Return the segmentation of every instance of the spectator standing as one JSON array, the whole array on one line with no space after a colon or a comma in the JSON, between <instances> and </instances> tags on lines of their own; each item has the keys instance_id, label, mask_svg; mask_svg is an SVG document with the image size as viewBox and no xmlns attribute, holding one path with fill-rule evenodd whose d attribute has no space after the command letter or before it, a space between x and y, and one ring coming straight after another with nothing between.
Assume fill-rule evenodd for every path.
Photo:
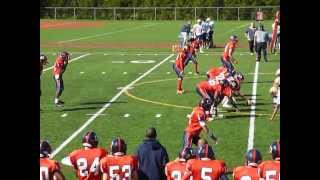
<instances>
[{"instance_id":1,"label":"spectator standing","mask_svg":"<svg viewBox=\"0 0 320 180\"><path fill-rule=\"evenodd\" d=\"M145 137L142 144L139 145L136 155L138 160L138 179L141 180L164 180L166 179L165 172L165 166L169 161L168 155L166 149L161 145L159 141L155 140L157 136L156 129L152 127L147 129Z\"/></svg>"},{"instance_id":2,"label":"spectator standing","mask_svg":"<svg viewBox=\"0 0 320 180\"><path fill-rule=\"evenodd\" d=\"M250 27L249 26L245 32L245 34L247 38L249 45L250 55L253 55L254 53L254 37L256 29L255 24L254 22L251 22Z\"/></svg>"}]
</instances>

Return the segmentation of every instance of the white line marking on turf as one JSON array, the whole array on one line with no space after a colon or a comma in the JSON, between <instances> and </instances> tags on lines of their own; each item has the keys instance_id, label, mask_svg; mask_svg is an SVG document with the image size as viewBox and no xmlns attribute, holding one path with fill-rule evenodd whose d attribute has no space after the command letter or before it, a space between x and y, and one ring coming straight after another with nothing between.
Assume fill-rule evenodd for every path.
<instances>
[{"instance_id":1,"label":"white line marking on turf","mask_svg":"<svg viewBox=\"0 0 320 180\"><path fill-rule=\"evenodd\" d=\"M192 74L193 73L189 71L188 74Z\"/></svg>"},{"instance_id":2,"label":"white line marking on turf","mask_svg":"<svg viewBox=\"0 0 320 180\"><path fill-rule=\"evenodd\" d=\"M160 118L161 116L161 114L156 114L155 116L156 118Z\"/></svg>"},{"instance_id":3,"label":"white line marking on turf","mask_svg":"<svg viewBox=\"0 0 320 180\"><path fill-rule=\"evenodd\" d=\"M110 63L125 63L125 61L113 61Z\"/></svg>"},{"instance_id":4,"label":"white line marking on turf","mask_svg":"<svg viewBox=\"0 0 320 180\"><path fill-rule=\"evenodd\" d=\"M117 90L121 90L126 87L118 87ZM128 89L129 90L135 88L133 86L126 89Z\"/></svg>"},{"instance_id":5,"label":"white line marking on turf","mask_svg":"<svg viewBox=\"0 0 320 180\"><path fill-rule=\"evenodd\" d=\"M57 154L67 145L81 132L98 117L98 115L102 114L106 109L122 95L125 91L150 73L161 65L173 56L175 54L171 54L163 60L151 68L143 74L133 81L127 85L119 92L98 111L91 117L79 128L69 137L52 152L51 156L52 158Z\"/></svg>"},{"instance_id":6,"label":"white line marking on turf","mask_svg":"<svg viewBox=\"0 0 320 180\"><path fill-rule=\"evenodd\" d=\"M90 53L86 53L88 54L85 54L70 60L69 63L73 62L74 61L78 60L89 55L90 55ZM44 69L43 72L45 72L51 69L53 69L54 66L51 66L51 67Z\"/></svg>"},{"instance_id":7,"label":"white line marking on turf","mask_svg":"<svg viewBox=\"0 0 320 180\"><path fill-rule=\"evenodd\" d=\"M89 113L85 115L90 116L97 115L95 114L94 114L90 113L92 114ZM96 116L105 116L107 114L99 114Z\"/></svg>"},{"instance_id":8,"label":"white line marking on turf","mask_svg":"<svg viewBox=\"0 0 320 180\"><path fill-rule=\"evenodd\" d=\"M80 72L80 74L84 74L84 72Z\"/></svg>"},{"instance_id":9,"label":"white line marking on turf","mask_svg":"<svg viewBox=\"0 0 320 180\"><path fill-rule=\"evenodd\" d=\"M187 114L186 117L189 118L191 117L191 114Z\"/></svg>"},{"instance_id":10,"label":"white line marking on turf","mask_svg":"<svg viewBox=\"0 0 320 180\"><path fill-rule=\"evenodd\" d=\"M106 74L106 72L102 72L102 74Z\"/></svg>"},{"instance_id":11,"label":"white line marking on turf","mask_svg":"<svg viewBox=\"0 0 320 180\"><path fill-rule=\"evenodd\" d=\"M126 114L125 113L123 117L127 118L128 117L131 115L127 113Z\"/></svg>"},{"instance_id":12,"label":"white line marking on turf","mask_svg":"<svg viewBox=\"0 0 320 180\"><path fill-rule=\"evenodd\" d=\"M172 72L166 72L166 74L170 74Z\"/></svg>"},{"instance_id":13,"label":"white line marking on turf","mask_svg":"<svg viewBox=\"0 0 320 180\"><path fill-rule=\"evenodd\" d=\"M73 39L62 41L57 42L60 44L71 42L87 39L103 36L119 33L124 32L130 31L143 28L153 26L157 24L148 24L146 25L138 26L133 28L129 28L121 30L115 31L99 34L87 36L82 37L74 39Z\"/></svg>"},{"instance_id":14,"label":"white line marking on turf","mask_svg":"<svg viewBox=\"0 0 320 180\"><path fill-rule=\"evenodd\" d=\"M124 75L128 74L126 73L128 72L123 72Z\"/></svg>"},{"instance_id":15,"label":"white line marking on turf","mask_svg":"<svg viewBox=\"0 0 320 180\"><path fill-rule=\"evenodd\" d=\"M67 115L67 113L65 113L60 116L62 117L66 117Z\"/></svg>"},{"instance_id":16,"label":"white line marking on turf","mask_svg":"<svg viewBox=\"0 0 320 180\"><path fill-rule=\"evenodd\" d=\"M253 148L254 140L255 121L255 116L256 102L257 84L258 78L259 66L259 62L256 62L255 69L254 79L253 82L252 93L251 102L252 102L251 106L250 110L251 109L249 121L250 121L249 129L248 144L247 150Z\"/></svg>"}]
</instances>

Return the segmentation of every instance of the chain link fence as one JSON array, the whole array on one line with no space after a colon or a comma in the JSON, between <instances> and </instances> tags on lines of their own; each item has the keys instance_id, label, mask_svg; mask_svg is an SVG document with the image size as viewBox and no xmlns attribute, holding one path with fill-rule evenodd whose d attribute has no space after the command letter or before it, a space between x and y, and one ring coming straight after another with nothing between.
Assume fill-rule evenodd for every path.
<instances>
[{"instance_id":1,"label":"chain link fence","mask_svg":"<svg viewBox=\"0 0 320 180\"><path fill-rule=\"evenodd\" d=\"M40 17L43 19L82 19L105 20L195 20L200 17L210 17L216 20L254 20L256 15L256 11L262 11L264 15L264 20L271 20L274 18L276 11L280 10L280 6L262 6L260 7L109 7L107 8L101 7L45 7L41 12Z\"/></svg>"}]
</instances>

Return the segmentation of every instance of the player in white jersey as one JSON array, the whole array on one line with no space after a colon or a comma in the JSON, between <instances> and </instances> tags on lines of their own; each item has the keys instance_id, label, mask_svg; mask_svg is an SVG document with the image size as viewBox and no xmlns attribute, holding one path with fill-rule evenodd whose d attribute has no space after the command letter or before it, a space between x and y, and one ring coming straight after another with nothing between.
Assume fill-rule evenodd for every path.
<instances>
[{"instance_id":1,"label":"player in white jersey","mask_svg":"<svg viewBox=\"0 0 320 180\"><path fill-rule=\"evenodd\" d=\"M201 19L198 19L197 22L197 24L194 24L193 28L194 38L200 41L200 53L203 53L201 46L203 40L202 35L202 28L201 23L202 23Z\"/></svg>"}]
</instances>

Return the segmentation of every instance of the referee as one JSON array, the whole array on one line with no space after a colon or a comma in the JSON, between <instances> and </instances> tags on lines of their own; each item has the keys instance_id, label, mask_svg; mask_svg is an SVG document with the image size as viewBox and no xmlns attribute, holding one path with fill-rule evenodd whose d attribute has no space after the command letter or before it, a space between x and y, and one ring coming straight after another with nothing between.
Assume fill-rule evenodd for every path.
<instances>
[{"instance_id":1,"label":"referee","mask_svg":"<svg viewBox=\"0 0 320 180\"><path fill-rule=\"evenodd\" d=\"M256 61L260 61L261 57L261 51L262 51L264 58L265 62L268 62L267 57L267 43L269 38L268 33L264 31L264 29L263 25L260 25L257 31L255 32L254 37L254 46L256 50L257 54Z\"/></svg>"}]
</instances>

